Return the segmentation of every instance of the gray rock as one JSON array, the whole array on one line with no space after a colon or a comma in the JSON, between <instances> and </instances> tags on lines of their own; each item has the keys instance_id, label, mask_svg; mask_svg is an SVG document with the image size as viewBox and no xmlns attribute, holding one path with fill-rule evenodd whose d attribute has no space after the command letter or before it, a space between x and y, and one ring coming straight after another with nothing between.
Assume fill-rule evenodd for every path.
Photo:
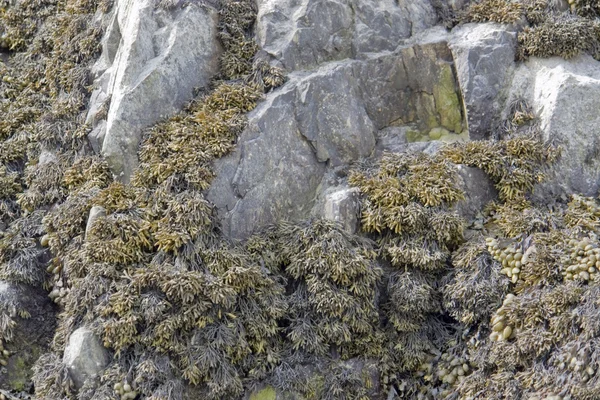
<instances>
[{"instance_id":1,"label":"gray rock","mask_svg":"<svg viewBox=\"0 0 600 400\"><path fill-rule=\"evenodd\" d=\"M289 70L296 70L314 67L324 62L349 58L359 58L366 53L372 53L395 49L401 41L420 31L433 26L436 22L435 12L427 0L260 0L257 22L257 35L260 46L279 61Z\"/></svg>"},{"instance_id":2,"label":"gray rock","mask_svg":"<svg viewBox=\"0 0 600 400\"><path fill-rule=\"evenodd\" d=\"M368 115L360 95L360 84L354 73L353 69L346 64L326 66L306 79L302 79L298 84L296 90L296 118L301 132L311 143L315 150L319 162L329 161L332 166L346 164L354 160L370 155L375 145L375 127Z\"/></svg>"},{"instance_id":3,"label":"gray rock","mask_svg":"<svg viewBox=\"0 0 600 400\"><path fill-rule=\"evenodd\" d=\"M516 33L510 26L491 23L484 24L468 24L462 25L453 30L450 44L462 93L470 138L478 140L488 136L495 119L499 118L514 71L514 63L516 44Z\"/></svg>"},{"instance_id":4,"label":"gray rock","mask_svg":"<svg viewBox=\"0 0 600 400\"><path fill-rule=\"evenodd\" d=\"M323 218L340 223L343 228L350 233L354 233L358 230L359 200L359 192L358 188L339 188L326 195L322 214Z\"/></svg>"},{"instance_id":5,"label":"gray rock","mask_svg":"<svg viewBox=\"0 0 600 400\"><path fill-rule=\"evenodd\" d=\"M216 177L207 193L208 199L217 206L225 234L236 239L244 238L256 230L282 219L303 219L308 217L319 193L327 187L317 190L327 169L334 169L374 154L376 131L400 123L413 123L429 132L431 127L448 125L455 129L462 129L460 97L454 77L451 55L446 42L438 40L399 48L396 52L376 54L364 60L348 60L326 64L314 71L290 74L290 81L284 86L268 94L265 101L248 115L249 125L240 137L237 148L232 154L215 162ZM424 97L428 99L429 108L422 106Z\"/></svg>"},{"instance_id":6,"label":"gray rock","mask_svg":"<svg viewBox=\"0 0 600 400\"><path fill-rule=\"evenodd\" d=\"M570 60L556 59L531 59L521 71L529 76L530 88L532 88L532 105L540 121L540 125L545 139L562 147L562 158L553 168L554 172L549 181L538 186L535 190L538 196L544 198L550 195L578 193L588 196L596 196L600 187L600 137L598 133L600 126L600 70L596 60L586 55Z\"/></svg>"},{"instance_id":7,"label":"gray rock","mask_svg":"<svg viewBox=\"0 0 600 400\"><path fill-rule=\"evenodd\" d=\"M106 133L107 126L105 120L101 120L88 134L87 136L90 144L92 148L95 153L100 153L101 151L104 140Z\"/></svg>"},{"instance_id":8,"label":"gray rock","mask_svg":"<svg viewBox=\"0 0 600 400\"><path fill-rule=\"evenodd\" d=\"M486 173L478 168L461 165L456 165L461 179L461 188L465 194L465 199L459 202L456 206L458 213L468 221L473 219L488 203L497 199L498 195L497 191L493 183L489 178Z\"/></svg>"},{"instance_id":9,"label":"gray rock","mask_svg":"<svg viewBox=\"0 0 600 400\"><path fill-rule=\"evenodd\" d=\"M76 388L81 388L85 381L88 379L97 377L110 362L111 358L106 348L104 348L100 340L89 328L81 327L74 331L70 336L63 357L63 361L69 372L69 375L73 381Z\"/></svg>"},{"instance_id":10,"label":"gray rock","mask_svg":"<svg viewBox=\"0 0 600 400\"><path fill-rule=\"evenodd\" d=\"M133 171L137 165L137 151L143 129L179 111L193 96L194 87L205 87L217 72L220 47L217 38L217 11L210 6L192 3L183 8L168 10L156 8L153 0L122 0L117 3L116 9L110 19L103 42L103 52L93 72L100 76L97 81L98 88L92 96L87 121L96 121L95 114L101 109L101 105L110 97L110 104L106 120L106 132L101 150L114 174L122 181L128 182Z\"/></svg>"},{"instance_id":11,"label":"gray rock","mask_svg":"<svg viewBox=\"0 0 600 400\"><path fill-rule=\"evenodd\" d=\"M43 289L30 286L12 283L5 281L0 281L0 312L15 323L14 328L6 330L12 334L4 334L2 340L5 349L9 351L10 355L7 359L7 365L3 367L0 376L0 388L8 390L23 391L29 387L32 374L32 367L41 354L48 351L56 325L56 308ZM27 318L23 318L22 310L30 314ZM6 324L9 320L3 319Z\"/></svg>"},{"instance_id":12,"label":"gray rock","mask_svg":"<svg viewBox=\"0 0 600 400\"><path fill-rule=\"evenodd\" d=\"M85 234L86 238L93 224L99 217L106 216L106 211L103 207L99 206L93 206L90 210L86 226Z\"/></svg>"}]
</instances>

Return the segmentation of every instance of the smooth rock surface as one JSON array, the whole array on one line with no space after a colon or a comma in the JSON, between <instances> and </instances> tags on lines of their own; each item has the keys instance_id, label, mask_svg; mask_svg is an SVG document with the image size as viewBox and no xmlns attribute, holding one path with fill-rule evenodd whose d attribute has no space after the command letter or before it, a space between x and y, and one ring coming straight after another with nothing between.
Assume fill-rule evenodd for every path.
<instances>
[{"instance_id":1,"label":"smooth rock surface","mask_svg":"<svg viewBox=\"0 0 600 400\"><path fill-rule=\"evenodd\" d=\"M437 19L435 12L427 0L258 0L257 37L260 46L290 70L296 70L314 67L324 62L349 58L359 58L364 54L396 49L401 40L434 25Z\"/></svg>"},{"instance_id":2,"label":"smooth rock surface","mask_svg":"<svg viewBox=\"0 0 600 400\"><path fill-rule=\"evenodd\" d=\"M487 138L494 122L500 116L515 67L515 55L517 40L515 31L508 26L492 23L484 24L469 24L461 25L452 31L450 43L463 99L470 138L477 140Z\"/></svg>"},{"instance_id":3,"label":"smooth rock surface","mask_svg":"<svg viewBox=\"0 0 600 400\"><path fill-rule=\"evenodd\" d=\"M451 129L462 129L460 97L454 75L451 54L445 40L403 46L393 53L375 54L364 60L350 60L328 63L308 73L292 73L286 85L268 94L264 102L248 115L249 127L241 134L236 150L228 156L215 162L216 177L208 193L208 199L217 206L225 234L236 239L241 239L260 229L281 219L299 220L308 217L318 195L317 189L327 169L346 165L374 154L377 130L403 123L411 123L427 132L432 128L442 126Z\"/></svg>"},{"instance_id":4,"label":"smooth rock surface","mask_svg":"<svg viewBox=\"0 0 600 400\"><path fill-rule=\"evenodd\" d=\"M106 118L105 136L102 142L102 152L115 176L123 182L128 182L137 164L137 151L143 129L158 121L176 113L192 98L195 87L204 87L218 71L218 59L221 49L217 37L217 12L213 7L192 3L169 10L156 8L153 0L121 0L117 4L103 40L103 53L93 72L100 75L96 82L98 88L92 96L87 121L98 125L103 120L95 117L106 101L110 100ZM102 137L101 132L94 132L92 139L98 144L96 137Z\"/></svg>"},{"instance_id":5,"label":"smooth rock surface","mask_svg":"<svg viewBox=\"0 0 600 400\"><path fill-rule=\"evenodd\" d=\"M99 376L102 371L110 362L110 356L107 349L104 348L100 340L89 328L81 327L74 331L69 338L68 343L64 352L63 361L69 372L71 378L77 388L81 387L87 379Z\"/></svg>"}]
</instances>

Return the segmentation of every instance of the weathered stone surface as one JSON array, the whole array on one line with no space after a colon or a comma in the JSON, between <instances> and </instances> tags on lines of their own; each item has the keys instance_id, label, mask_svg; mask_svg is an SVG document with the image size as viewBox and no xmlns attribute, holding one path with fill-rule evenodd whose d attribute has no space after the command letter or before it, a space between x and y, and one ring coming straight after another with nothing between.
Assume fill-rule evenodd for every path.
<instances>
[{"instance_id":1,"label":"weathered stone surface","mask_svg":"<svg viewBox=\"0 0 600 400\"><path fill-rule=\"evenodd\" d=\"M106 215L106 211L103 207L99 206L93 206L90 210L86 226L85 234L87 238L87 236L93 224L99 217L104 216Z\"/></svg>"},{"instance_id":2,"label":"weathered stone surface","mask_svg":"<svg viewBox=\"0 0 600 400\"><path fill-rule=\"evenodd\" d=\"M193 97L194 88L206 86L217 71L220 48L217 38L217 11L209 6L191 2L183 8L177 7L171 10L157 9L153 0L124 0L118 2L103 41L103 53L93 72L101 75L97 82L99 87L93 95L87 122L101 123L96 114L102 109L101 105L110 100L106 118L106 133L102 145L102 152L113 172L120 180L127 182L137 164L137 151L141 136L142 129L179 111L185 103Z\"/></svg>"},{"instance_id":3,"label":"weathered stone surface","mask_svg":"<svg viewBox=\"0 0 600 400\"><path fill-rule=\"evenodd\" d=\"M74 331L69 338L68 343L64 352L63 361L69 372L71 378L77 388L81 387L87 379L99 376L102 371L110 362L110 356L107 349L103 347L102 343L89 328L81 327Z\"/></svg>"},{"instance_id":4,"label":"weathered stone surface","mask_svg":"<svg viewBox=\"0 0 600 400\"><path fill-rule=\"evenodd\" d=\"M483 139L488 135L494 121L501 113L514 69L514 63L516 44L516 34L509 26L490 23L485 24L467 24L457 27L452 33L450 43L463 98L469 134L472 139Z\"/></svg>"},{"instance_id":5,"label":"weathered stone surface","mask_svg":"<svg viewBox=\"0 0 600 400\"><path fill-rule=\"evenodd\" d=\"M358 230L359 202L359 193L358 188L353 188L343 187L332 190L326 195L322 212L322 217L326 219L340 223L343 228L350 233L354 233Z\"/></svg>"},{"instance_id":6,"label":"weathered stone surface","mask_svg":"<svg viewBox=\"0 0 600 400\"><path fill-rule=\"evenodd\" d=\"M10 352L6 365L0 374L0 388L18 391L28 390L32 373L32 366L41 354L47 351L54 332L56 321L56 309L45 291L29 286L0 281L0 313L4 314L15 322L10 339L6 337L2 338L4 348ZM31 315L27 318L22 318L18 311L26 311Z\"/></svg>"},{"instance_id":7,"label":"weathered stone surface","mask_svg":"<svg viewBox=\"0 0 600 400\"><path fill-rule=\"evenodd\" d=\"M485 205L498 198L498 194L494 185L485 172L478 168L461 165L456 165L461 179L461 188L465 194L465 199L459 202L456 206L458 213L468 221L472 219L483 209Z\"/></svg>"},{"instance_id":8,"label":"weathered stone surface","mask_svg":"<svg viewBox=\"0 0 600 400\"><path fill-rule=\"evenodd\" d=\"M306 69L328 61L350 58L358 58L364 54L396 49L402 39L434 25L436 21L435 12L427 0L260 0L257 27L257 34L260 46L277 59L289 70Z\"/></svg>"},{"instance_id":9,"label":"weathered stone surface","mask_svg":"<svg viewBox=\"0 0 600 400\"><path fill-rule=\"evenodd\" d=\"M309 73L293 73L285 86L267 95L266 100L248 115L249 125L241 136L236 150L230 155L215 162L216 178L208 192L208 197L219 209L225 233L234 238L242 238L263 227L280 219L302 219L308 217L317 195L317 189L327 168L335 168L374 154L377 130L400 122L409 123L427 130L445 124L461 130L461 108L452 66L451 54L444 40L403 47L394 52L374 55L365 60L351 60L329 63ZM446 89L454 86L454 92L438 95L440 86ZM419 107L426 96L431 107ZM452 107L442 99L453 97Z\"/></svg>"},{"instance_id":10,"label":"weathered stone surface","mask_svg":"<svg viewBox=\"0 0 600 400\"><path fill-rule=\"evenodd\" d=\"M597 195L600 185L600 103L600 70L597 62L590 56L581 56L571 60L553 59L531 59L522 69L520 73L529 74L533 108L540 120L540 125L546 140L556 143L562 147L562 158L554 167L554 173L550 180L536 188L535 192L540 196L578 193L589 196Z\"/></svg>"}]
</instances>

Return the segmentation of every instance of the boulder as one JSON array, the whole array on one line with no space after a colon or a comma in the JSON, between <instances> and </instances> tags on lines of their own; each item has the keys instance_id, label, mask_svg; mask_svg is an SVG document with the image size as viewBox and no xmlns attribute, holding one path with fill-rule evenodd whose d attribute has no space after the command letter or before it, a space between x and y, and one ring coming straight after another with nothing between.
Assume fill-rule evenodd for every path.
<instances>
[{"instance_id":1,"label":"boulder","mask_svg":"<svg viewBox=\"0 0 600 400\"><path fill-rule=\"evenodd\" d=\"M312 71L291 73L287 84L267 95L264 102L248 115L248 126L241 135L236 150L228 156L215 162L216 177L207 193L208 199L217 206L225 234L236 239L242 239L254 231L282 219L298 220L308 218L315 203L318 188L326 170L341 167L374 154L377 131L403 123L411 123L428 133L432 127L446 126L452 129L462 129L460 97L454 76L451 54L446 42L442 40L404 46L392 53L375 54L364 60L348 60L328 63Z\"/></svg>"},{"instance_id":2,"label":"boulder","mask_svg":"<svg viewBox=\"0 0 600 400\"><path fill-rule=\"evenodd\" d=\"M350 58L359 58L365 54L396 49L401 41L420 31L435 25L437 18L435 12L427 0L260 0L258 4L257 35L260 46L290 70L295 70L311 68L328 61Z\"/></svg>"},{"instance_id":3,"label":"boulder","mask_svg":"<svg viewBox=\"0 0 600 400\"><path fill-rule=\"evenodd\" d=\"M341 187L330 191L325 197L324 205L322 211L322 217L329 220L337 222L349 233L357 233L359 222L359 192L358 188Z\"/></svg>"},{"instance_id":4,"label":"boulder","mask_svg":"<svg viewBox=\"0 0 600 400\"><path fill-rule=\"evenodd\" d=\"M454 29L451 35L450 44L463 99L468 129L470 138L477 140L487 138L495 120L499 119L515 68L516 33L511 26L492 23L483 24L464 24Z\"/></svg>"},{"instance_id":5,"label":"boulder","mask_svg":"<svg viewBox=\"0 0 600 400\"><path fill-rule=\"evenodd\" d=\"M2 319L2 325L8 327L1 340L3 346L2 350L6 350L10 353L6 356L0 352L0 358L2 365L0 369L0 388L8 390L21 391L29 390L32 373L32 367L40 355L48 351L53 336L56 323L56 308L44 290L30 286L0 281L0 315Z\"/></svg>"},{"instance_id":6,"label":"boulder","mask_svg":"<svg viewBox=\"0 0 600 400\"><path fill-rule=\"evenodd\" d=\"M553 168L554 172L548 181L538 186L534 192L542 199L550 195L577 193L588 196L596 196L600 188L600 116L600 71L597 61L590 56L583 55L571 60L565 60L556 58L546 59L530 59L520 72L529 75L532 105L539 120L544 139L562 147L561 159Z\"/></svg>"},{"instance_id":7,"label":"boulder","mask_svg":"<svg viewBox=\"0 0 600 400\"><path fill-rule=\"evenodd\" d=\"M167 10L155 7L155 2L150 0L120 0L112 14L103 42L103 52L92 72L99 76L96 82L98 89L92 94L87 121L100 125L102 120L97 114L105 107L106 126L93 131L91 140L96 147L102 140L102 151L114 175L123 182L128 182L137 164L137 152L143 129L178 112L192 98L196 87L205 87L218 71L218 60L221 49L217 38L218 15L216 9L206 4L192 3Z\"/></svg>"},{"instance_id":8,"label":"boulder","mask_svg":"<svg viewBox=\"0 0 600 400\"><path fill-rule=\"evenodd\" d=\"M455 207L459 214L468 221L472 220L489 203L498 199L498 194L494 185L485 172L478 168L461 165L457 165L459 176L461 181L460 186L465 194L465 199L457 203Z\"/></svg>"},{"instance_id":9,"label":"boulder","mask_svg":"<svg viewBox=\"0 0 600 400\"><path fill-rule=\"evenodd\" d=\"M110 363L111 357L106 348L104 348L100 340L89 328L81 327L74 331L70 336L64 352L63 361L76 388L81 388L87 379L92 379L99 376L105 367Z\"/></svg>"}]
</instances>

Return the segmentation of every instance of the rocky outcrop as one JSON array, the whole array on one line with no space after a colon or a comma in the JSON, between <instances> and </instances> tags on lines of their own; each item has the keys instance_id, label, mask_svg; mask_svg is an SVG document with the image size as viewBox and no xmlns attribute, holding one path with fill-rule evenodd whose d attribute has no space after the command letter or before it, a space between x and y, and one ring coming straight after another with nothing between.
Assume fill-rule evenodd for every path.
<instances>
[{"instance_id":1,"label":"rocky outcrop","mask_svg":"<svg viewBox=\"0 0 600 400\"><path fill-rule=\"evenodd\" d=\"M428 1L423 0L265 0L260 0L257 27L258 44L289 70L309 69L328 61L364 57L364 54L395 50L400 41L434 25L437 20L435 12Z\"/></svg>"},{"instance_id":2,"label":"rocky outcrop","mask_svg":"<svg viewBox=\"0 0 600 400\"><path fill-rule=\"evenodd\" d=\"M137 151L141 138L142 129L177 112L193 97L195 87L205 87L218 70L218 58L220 47L217 38L217 12L212 6L196 3L188 3L183 7L175 7L168 10L155 7L155 2L147 0L139 1L122 0L118 2L110 17L106 33L103 40L103 54L93 69L98 77L95 83L98 87L92 95L87 120L94 127L89 138L94 148L100 148L115 175L122 181L128 181L137 164Z\"/></svg>"},{"instance_id":3,"label":"rocky outcrop","mask_svg":"<svg viewBox=\"0 0 600 400\"><path fill-rule=\"evenodd\" d=\"M101 342L97 336L89 329L85 327L81 327L73 332L70 336L69 340L64 352L63 361L76 388L81 388L86 380L98 377L110 361L110 356L106 348L103 347Z\"/></svg>"},{"instance_id":4,"label":"rocky outcrop","mask_svg":"<svg viewBox=\"0 0 600 400\"><path fill-rule=\"evenodd\" d=\"M467 24L457 27L452 33L450 43L463 98L466 118L470 138L478 140L487 138L494 122L499 119L514 72L516 44L517 39L516 31L508 26L491 23L485 24Z\"/></svg>"},{"instance_id":5,"label":"rocky outcrop","mask_svg":"<svg viewBox=\"0 0 600 400\"><path fill-rule=\"evenodd\" d=\"M532 58L517 69L511 90L511 97L522 98L528 101L539 120L541 130L545 140L560 146L562 157L552 169L548 180L536 187L534 194L541 200L545 201L551 197L556 198L575 193L591 196L596 195L600 187L600 138L597 133L600 128L600 116L597 112L600 106L600 72L597 61L589 56L580 56L571 60L556 58L544 59Z\"/></svg>"},{"instance_id":6,"label":"rocky outcrop","mask_svg":"<svg viewBox=\"0 0 600 400\"><path fill-rule=\"evenodd\" d=\"M289 83L273 92L250 114L248 128L242 133L236 150L229 156L215 162L216 178L207 195L220 211L225 233L234 238L243 238L255 230L281 219L300 219L308 216L313 206L319 184L328 169L349 164L374 153L378 131L388 127L410 124L417 133L428 137L430 130L442 127L451 135L462 131L462 119L460 97L454 74L451 53L443 36L433 36L434 40L425 40L420 43L404 46L392 53L375 54L364 60L350 60L328 63L308 73L300 72L291 74Z\"/></svg>"},{"instance_id":7,"label":"rocky outcrop","mask_svg":"<svg viewBox=\"0 0 600 400\"><path fill-rule=\"evenodd\" d=\"M2 345L0 353L0 361L2 372L0 376L0 388L19 391L28 390L32 372L31 368L40 355L47 351L55 329L56 321L56 309L44 290L0 280L0 317L2 321L3 336L0 341ZM5 350L8 354L2 354Z\"/></svg>"}]
</instances>

